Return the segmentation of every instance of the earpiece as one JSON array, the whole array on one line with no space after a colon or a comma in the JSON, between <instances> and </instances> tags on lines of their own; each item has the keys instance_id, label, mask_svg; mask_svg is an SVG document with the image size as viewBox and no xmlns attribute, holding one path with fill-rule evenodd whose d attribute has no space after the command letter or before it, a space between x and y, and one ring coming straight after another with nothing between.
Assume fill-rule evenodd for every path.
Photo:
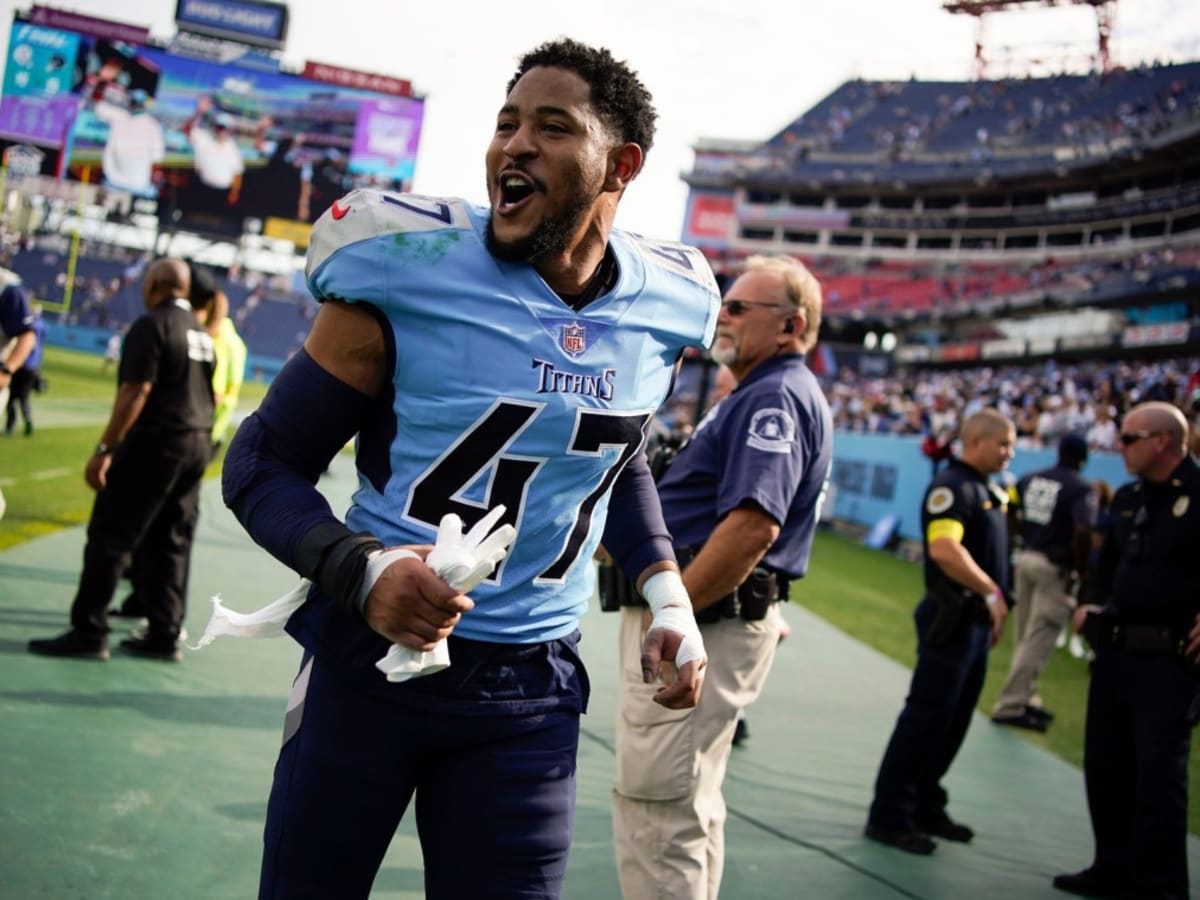
<instances>
[{"instance_id":1,"label":"earpiece","mask_svg":"<svg viewBox=\"0 0 1200 900\"><path fill-rule=\"evenodd\" d=\"M795 322L793 318L788 318L785 322L783 328L783 332L789 334L794 333L795 329Z\"/></svg>"}]
</instances>

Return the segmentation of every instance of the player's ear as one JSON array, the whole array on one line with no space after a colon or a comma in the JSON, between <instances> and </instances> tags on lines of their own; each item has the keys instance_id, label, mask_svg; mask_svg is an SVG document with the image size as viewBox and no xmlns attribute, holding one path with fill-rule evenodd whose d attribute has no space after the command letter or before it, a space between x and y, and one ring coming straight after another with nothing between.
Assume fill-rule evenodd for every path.
<instances>
[{"instance_id":1,"label":"player's ear","mask_svg":"<svg viewBox=\"0 0 1200 900\"><path fill-rule=\"evenodd\" d=\"M615 147L609 151L608 162L608 171L605 183L605 189L611 191L621 191L635 178L642 168L644 157L644 151L637 143L629 142Z\"/></svg>"}]
</instances>

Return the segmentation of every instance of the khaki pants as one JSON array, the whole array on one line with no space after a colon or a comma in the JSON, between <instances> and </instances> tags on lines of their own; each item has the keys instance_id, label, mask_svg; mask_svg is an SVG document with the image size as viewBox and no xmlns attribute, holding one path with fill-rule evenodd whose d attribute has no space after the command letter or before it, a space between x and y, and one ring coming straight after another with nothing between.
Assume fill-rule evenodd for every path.
<instances>
[{"instance_id":1,"label":"khaki pants","mask_svg":"<svg viewBox=\"0 0 1200 900\"><path fill-rule=\"evenodd\" d=\"M1015 646L1008 676L993 709L993 715L1017 715L1036 699L1038 678L1055 645L1058 635L1071 617L1075 602L1066 590L1066 579L1062 569L1039 551L1025 550L1014 555L1014 567L1016 602Z\"/></svg>"},{"instance_id":2,"label":"khaki pants","mask_svg":"<svg viewBox=\"0 0 1200 900\"><path fill-rule=\"evenodd\" d=\"M709 662L700 701L694 710L667 710L651 699L658 686L643 684L640 666L643 621L641 608L621 609L619 698L616 724L617 770L613 796L613 829L620 884L625 900L715 900L723 871L725 805L721 790L739 712L759 697L773 661L781 622L778 604L772 604L765 619L754 623L732 618L701 627Z\"/></svg>"}]
</instances>

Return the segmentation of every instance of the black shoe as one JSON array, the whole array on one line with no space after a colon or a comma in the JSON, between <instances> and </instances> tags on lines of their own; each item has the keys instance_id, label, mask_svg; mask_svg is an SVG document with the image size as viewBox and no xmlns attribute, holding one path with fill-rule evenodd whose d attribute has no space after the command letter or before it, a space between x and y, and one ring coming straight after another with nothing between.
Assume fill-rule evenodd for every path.
<instances>
[{"instance_id":1,"label":"black shoe","mask_svg":"<svg viewBox=\"0 0 1200 900\"><path fill-rule=\"evenodd\" d=\"M748 726L744 718L737 721L732 741L734 746L739 746L749 737Z\"/></svg>"},{"instance_id":2,"label":"black shoe","mask_svg":"<svg viewBox=\"0 0 1200 900\"><path fill-rule=\"evenodd\" d=\"M1026 713L1043 719L1047 724L1052 723L1056 716L1050 711L1040 706L1027 705L1025 708Z\"/></svg>"},{"instance_id":3,"label":"black shoe","mask_svg":"<svg viewBox=\"0 0 1200 900\"><path fill-rule=\"evenodd\" d=\"M181 662L183 657L178 642L174 640L153 639L149 637L138 638L130 637L121 641L119 645L123 651L131 655L143 658L169 662Z\"/></svg>"},{"instance_id":4,"label":"black shoe","mask_svg":"<svg viewBox=\"0 0 1200 900\"><path fill-rule=\"evenodd\" d=\"M1130 888L1122 879L1109 875L1094 866L1073 874L1061 874L1054 877L1052 883L1054 888L1070 893L1087 897L1123 897L1128 896Z\"/></svg>"},{"instance_id":5,"label":"black shoe","mask_svg":"<svg viewBox=\"0 0 1200 900\"><path fill-rule=\"evenodd\" d=\"M130 619L144 619L146 615L140 604L136 599L136 595L130 594L119 606L115 606L109 609L108 614L111 617Z\"/></svg>"},{"instance_id":6,"label":"black shoe","mask_svg":"<svg viewBox=\"0 0 1200 900\"><path fill-rule=\"evenodd\" d=\"M919 831L932 836L958 843L969 843L974 836L973 830L968 826L954 822L944 811L937 815L930 817L918 817L915 824Z\"/></svg>"},{"instance_id":7,"label":"black shoe","mask_svg":"<svg viewBox=\"0 0 1200 900\"><path fill-rule=\"evenodd\" d=\"M150 634L149 627L149 620L143 618L140 622L133 627L130 632L128 637L139 640L144 640L148 638ZM188 637L188 630L182 626L179 631L178 642L185 642Z\"/></svg>"},{"instance_id":8,"label":"black shoe","mask_svg":"<svg viewBox=\"0 0 1200 900\"><path fill-rule=\"evenodd\" d=\"M869 823L865 826L864 835L871 840L917 855L929 855L935 851L937 844L929 836L915 829L886 828Z\"/></svg>"},{"instance_id":9,"label":"black shoe","mask_svg":"<svg viewBox=\"0 0 1200 900\"><path fill-rule=\"evenodd\" d=\"M1010 726L1043 733L1047 730L1049 723L1048 719L1032 713L1027 708L1020 713L1003 715L993 715L990 720L996 724Z\"/></svg>"},{"instance_id":10,"label":"black shoe","mask_svg":"<svg viewBox=\"0 0 1200 900\"><path fill-rule=\"evenodd\" d=\"M103 636L96 637L88 636L74 630L70 630L55 638L29 640L27 647L28 651L38 655L55 657L100 660L108 660L110 656L107 638Z\"/></svg>"}]
</instances>

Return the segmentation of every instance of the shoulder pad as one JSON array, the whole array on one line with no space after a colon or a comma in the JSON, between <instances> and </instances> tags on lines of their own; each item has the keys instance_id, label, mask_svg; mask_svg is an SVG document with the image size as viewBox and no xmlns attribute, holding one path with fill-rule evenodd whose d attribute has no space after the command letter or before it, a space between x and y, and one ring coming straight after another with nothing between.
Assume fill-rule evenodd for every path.
<instances>
[{"instance_id":1,"label":"shoulder pad","mask_svg":"<svg viewBox=\"0 0 1200 900\"><path fill-rule=\"evenodd\" d=\"M664 268L715 292L718 288L710 264L700 251L693 247L681 243L649 239L635 233L627 232L628 237L645 259L648 265Z\"/></svg>"},{"instance_id":2,"label":"shoulder pad","mask_svg":"<svg viewBox=\"0 0 1200 900\"><path fill-rule=\"evenodd\" d=\"M458 198L436 198L419 195L394 193L373 189L358 189L335 201L313 225L306 262L306 277L311 280L315 272L340 250L389 235L426 233L447 230L466 230L472 227L465 202ZM329 293L316 296L336 296Z\"/></svg>"}]
</instances>

